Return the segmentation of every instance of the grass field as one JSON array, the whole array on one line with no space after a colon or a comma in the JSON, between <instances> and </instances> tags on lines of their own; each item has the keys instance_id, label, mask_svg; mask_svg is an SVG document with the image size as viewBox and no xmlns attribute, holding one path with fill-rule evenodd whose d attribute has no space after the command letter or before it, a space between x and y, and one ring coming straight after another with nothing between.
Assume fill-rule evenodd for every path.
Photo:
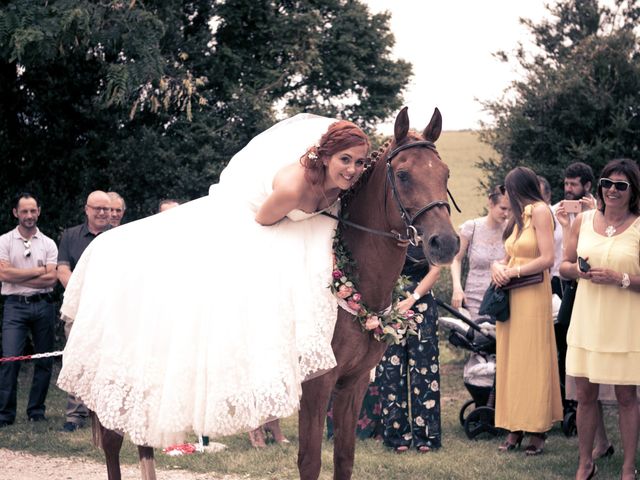
<instances>
[{"instance_id":1,"label":"grass field","mask_svg":"<svg viewBox=\"0 0 640 480\"><path fill-rule=\"evenodd\" d=\"M463 213L458 213L454 208L452 212L452 223L457 227L466 220L482 215L487 203L487 194L479 189L479 179L483 178L483 172L475 165L482 158L487 158L495 154L491 147L480 142L476 131L459 131L443 132L437 143L437 147L442 159L448 164L450 171L449 187Z\"/></svg>"},{"instance_id":2,"label":"grass field","mask_svg":"<svg viewBox=\"0 0 640 480\"><path fill-rule=\"evenodd\" d=\"M408 478L451 479L558 479L572 478L577 458L577 438L566 438L558 425L551 432L544 455L528 459L521 450L503 455L496 450L503 437L468 440L458 420L460 408L470 397L463 385L461 352L443 345L441 382L443 446L439 451L426 454L411 452L400 455L393 453L375 440L358 441L353 479L404 480ZM156 451L158 468L165 469L181 468L195 472L214 472L219 475L231 474L250 479L297 479L296 461L297 449L297 420L295 416L282 420L283 430L292 443L283 447L272 445L263 450L252 449L245 434L216 439L229 447L224 451L214 454L197 454L180 457L170 457ZM89 427L71 434L60 432L66 398L64 393L52 385L48 398L47 423L29 424L25 418L26 393L31 374L31 367L26 363L20 378L18 416L15 424L0 430L0 447L36 454L102 461L102 453L91 445ZM616 446L616 453L612 459L599 462L599 479L616 478L621 464L615 411L608 407L605 411L611 439ZM332 479L332 443L326 440L323 446L323 460L322 479ZM122 457L123 463L137 464L136 448L125 440ZM30 478L26 472L24 479Z\"/></svg>"}]
</instances>

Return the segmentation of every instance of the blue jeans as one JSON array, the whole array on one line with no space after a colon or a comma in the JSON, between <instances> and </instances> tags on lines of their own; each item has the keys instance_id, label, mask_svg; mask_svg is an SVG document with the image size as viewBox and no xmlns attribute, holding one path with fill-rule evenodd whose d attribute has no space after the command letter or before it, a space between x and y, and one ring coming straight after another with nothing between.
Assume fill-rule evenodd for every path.
<instances>
[{"instance_id":1,"label":"blue jeans","mask_svg":"<svg viewBox=\"0 0 640 480\"><path fill-rule=\"evenodd\" d=\"M54 344L54 334L56 314L54 303L43 300L27 304L19 302L17 299L7 298L4 305L2 332L2 353L4 357L22 355L26 344L28 334L31 333L35 353L43 353L52 351ZM21 362L2 362L0 366L0 420L7 421L13 423L16 416L17 394L17 381ZM45 402L52 373L53 358L48 358L34 360L34 373L26 411L29 417L45 413Z\"/></svg>"}]
</instances>

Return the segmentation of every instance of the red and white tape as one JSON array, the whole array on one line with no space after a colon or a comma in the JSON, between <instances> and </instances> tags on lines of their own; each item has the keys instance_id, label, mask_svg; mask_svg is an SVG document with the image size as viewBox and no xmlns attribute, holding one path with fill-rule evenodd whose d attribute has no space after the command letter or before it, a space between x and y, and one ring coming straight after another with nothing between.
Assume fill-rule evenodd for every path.
<instances>
[{"instance_id":1,"label":"red and white tape","mask_svg":"<svg viewBox=\"0 0 640 480\"><path fill-rule=\"evenodd\" d=\"M4 357L0 358L0 363L5 362L23 361L32 360L51 357L60 356L63 354L63 351L57 351L53 352L39 353L35 354L22 356Z\"/></svg>"}]
</instances>

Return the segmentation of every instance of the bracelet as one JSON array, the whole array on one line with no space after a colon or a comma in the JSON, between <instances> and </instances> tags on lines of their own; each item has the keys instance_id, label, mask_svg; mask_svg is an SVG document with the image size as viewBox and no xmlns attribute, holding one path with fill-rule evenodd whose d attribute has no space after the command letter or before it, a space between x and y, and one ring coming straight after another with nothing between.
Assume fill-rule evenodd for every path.
<instances>
[{"instance_id":1,"label":"bracelet","mask_svg":"<svg viewBox=\"0 0 640 480\"><path fill-rule=\"evenodd\" d=\"M628 274L629 273L623 273L622 276L621 285L620 283L621 288L625 289L629 287L630 285L630 278Z\"/></svg>"},{"instance_id":2,"label":"bracelet","mask_svg":"<svg viewBox=\"0 0 640 480\"><path fill-rule=\"evenodd\" d=\"M416 291L418 290L414 290L413 294L412 292L412 296L416 302L417 301L421 298L421 295Z\"/></svg>"}]
</instances>

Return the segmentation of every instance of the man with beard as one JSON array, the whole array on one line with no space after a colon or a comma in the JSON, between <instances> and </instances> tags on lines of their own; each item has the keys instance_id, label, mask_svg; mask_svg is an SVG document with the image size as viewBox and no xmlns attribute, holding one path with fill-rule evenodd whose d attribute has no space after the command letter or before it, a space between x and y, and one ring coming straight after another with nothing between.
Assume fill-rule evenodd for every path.
<instances>
[{"instance_id":1,"label":"man with beard","mask_svg":"<svg viewBox=\"0 0 640 480\"><path fill-rule=\"evenodd\" d=\"M569 232L571 225L577 214L574 212L569 213L565 209L565 200L579 201L581 211L585 211L596 207L596 199L590 192L594 182L594 175L590 166L581 162L576 162L571 164L565 169L564 176L564 200L557 203L551 207L557 222L557 216L567 214L569 219L568 225L563 225L563 222L559 222L562 227L563 235ZM552 282L555 292L560 282L559 266L563 259L562 242L556 242L555 261L551 270Z\"/></svg>"},{"instance_id":2,"label":"man with beard","mask_svg":"<svg viewBox=\"0 0 640 480\"><path fill-rule=\"evenodd\" d=\"M2 352L5 357L22 355L30 333L35 353L45 353L53 350L56 312L51 293L57 280L56 269L58 251L54 241L42 233L36 225L41 211L38 200L30 193L20 193L14 203L13 214L18 220L18 226L0 237L0 277L4 299L2 331ZM52 357L39 359L34 362L34 372L26 412L30 422L45 421L45 402L52 373ZM21 362L5 362L0 365L0 427L5 427L14 423L17 409L17 381Z\"/></svg>"}]
</instances>

